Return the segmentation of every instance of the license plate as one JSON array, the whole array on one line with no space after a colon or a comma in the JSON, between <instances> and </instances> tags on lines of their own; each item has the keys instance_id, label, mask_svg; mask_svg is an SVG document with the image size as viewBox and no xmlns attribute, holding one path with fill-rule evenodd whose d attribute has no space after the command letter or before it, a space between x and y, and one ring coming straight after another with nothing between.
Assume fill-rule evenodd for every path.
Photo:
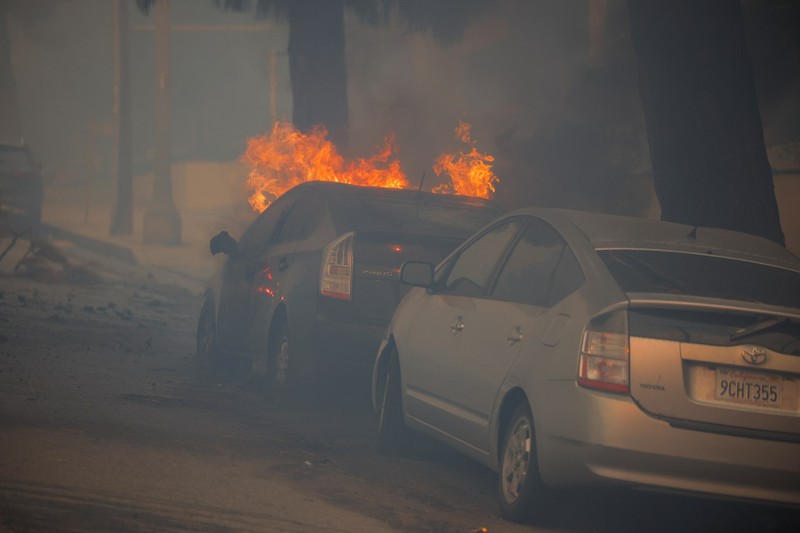
<instances>
[{"instance_id":1,"label":"license plate","mask_svg":"<svg viewBox=\"0 0 800 533\"><path fill-rule=\"evenodd\" d=\"M761 374L729 368L716 368L716 385L715 398L722 401L762 406L781 407L782 377L777 375Z\"/></svg>"}]
</instances>

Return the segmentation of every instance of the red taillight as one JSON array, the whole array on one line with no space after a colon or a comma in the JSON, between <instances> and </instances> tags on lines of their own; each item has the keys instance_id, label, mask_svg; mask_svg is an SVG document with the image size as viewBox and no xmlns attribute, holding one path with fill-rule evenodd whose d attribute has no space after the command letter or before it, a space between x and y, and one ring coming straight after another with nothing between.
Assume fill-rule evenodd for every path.
<instances>
[{"instance_id":1,"label":"red taillight","mask_svg":"<svg viewBox=\"0 0 800 533\"><path fill-rule=\"evenodd\" d=\"M323 296L347 300L351 300L353 271L353 253L354 233L350 232L334 240L323 249L320 279L320 291Z\"/></svg>"},{"instance_id":2,"label":"red taillight","mask_svg":"<svg viewBox=\"0 0 800 533\"><path fill-rule=\"evenodd\" d=\"M629 345L627 327L627 317L625 311L616 311L593 319L584 331L581 347L578 372L578 384L585 387L616 392L629 392Z\"/></svg>"}]
</instances>

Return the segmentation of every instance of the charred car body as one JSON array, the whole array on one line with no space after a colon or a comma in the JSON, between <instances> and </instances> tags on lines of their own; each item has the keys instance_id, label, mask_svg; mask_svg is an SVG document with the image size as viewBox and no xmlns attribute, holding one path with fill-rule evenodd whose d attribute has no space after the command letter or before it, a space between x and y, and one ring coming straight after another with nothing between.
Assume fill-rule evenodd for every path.
<instances>
[{"instance_id":1,"label":"charred car body","mask_svg":"<svg viewBox=\"0 0 800 533\"><path fill-rule=\"evenodd\" d=\"M529 209L509 213L466 242L435 270L432 263L407 262L400 273L403 281L417 286L401 302L378 352L373 374L373 404L379 414L378 451L397 453L409 446L411 431L422 432L477 459L498 472L500 501L505 517L521 521L547 512L547 488L618 484L800 505L800 261L783 247L765 239L723 230L563 210Z\"/></svg>"},{"instance_id":2,"label":"charred car body","mask_svg":"<svg viewBox=\"0 0 800 533\"><path fill-rule=\"evenodd\" d=\"M399 268L405 260L440 261L474 231L503 212L499 205L483 199L325 182L310 182L297 186L278 198L253 222L237 242L224 231L211 240L211 253L226 253L226 261L209 284L198 326L198 356L204 364L214 365L237 357L252 361L254 370L267 376L271 391L278 393L288 385L333 371L363 368L367 377L375 351L395 307L407 290L399 281Z\"/></svg>"}]
</instances>

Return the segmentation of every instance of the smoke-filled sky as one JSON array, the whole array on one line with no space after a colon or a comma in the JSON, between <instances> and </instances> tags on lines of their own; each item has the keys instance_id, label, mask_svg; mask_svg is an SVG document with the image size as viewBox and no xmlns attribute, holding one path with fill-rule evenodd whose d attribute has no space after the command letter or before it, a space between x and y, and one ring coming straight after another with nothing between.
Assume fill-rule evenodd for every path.
<instances>
[{"instance_id":1,"label":"smoke-filled sky","mask_svg":"<svg viewBox=\"0 0 800 533\"><path fill-rule=\"evenodd\" d=\"M112 2L105 0L74 0L70 2L37 1L52 7L40 10L40 17L24 22L16 18L12 7L10 19L13 59L25 135L50 172L80 173L85 164L87 129L90 120L109 125L112 117L113 65L112 38ZM174 31L172 38L173 158L177 161L191 159L221 160L234 158L242 149L245 138L263 131L268 125L269 103L268 82L270 49L285 50L288 31L285 25L260 22L263 31ZM145 170L152 155L151 141L154 127L155 67L152 19L141 14L131 0L129 7L131 28L130 43L131 109L134 137L134 163L139 171ZM251 26L257 23L250 14L233 14L217 10L210 1L171 0L172 25L181 26L191 25ZM289 87L285 57L278 59L279 90L288 95ZM278 99L282 113L290 113L290 100ZM111 142L100 130L98 143Z\"/></svg>"},{"instance_id":2,"label":"smoke-filled sky","mask_svg":"<svg viewBox=\"0 0 800 533\"><path fill-rule=\"evenodd\" d=\"M387 133L397 133L401 163L411 182L417 184L423 172L432 180L432 165L437 153L455 148L453 132L459 121L469 122L479 150L496 156L495 170L500 179L496 198L510 207L529 203L642 215L653 208L652 183L634 58L629 39L625 1L610 0L601 41L591 39L587 2L499 0L472 22L461 42L443 49L429 34L413 33L397 20L387 27L367 27L350 14L345 17L351 155L370 156ZM88 167L89 144L93 142L94 165L101 180L111 175L111 139L104 128L112 119L112 2L105 0L74 0L67 2L37 0L24 9L22 0L10 2L9 21L13 63L25 136L49 175L65 181L82 179ZM170 0L172 25L262 26L258 31L174 31L172 37L173 161L233 161L245 150L247 138L269 130L270 51L277 53L275 76L278 118L291 118L291 93L286 53L288 29L284 22L254 20L253 14L218 11L211 0ZM153 23L131 3L131 93L135 173L147 172L151 165L155 84L153 33L145 28ZM798 61L795 55L780 72L787 78L762 106L768 129L776 116L797 116ZM775 57L766 46L753 47L755 57ZM779 139L796 130L781 123Z\"/></svg>"}]
</instances>

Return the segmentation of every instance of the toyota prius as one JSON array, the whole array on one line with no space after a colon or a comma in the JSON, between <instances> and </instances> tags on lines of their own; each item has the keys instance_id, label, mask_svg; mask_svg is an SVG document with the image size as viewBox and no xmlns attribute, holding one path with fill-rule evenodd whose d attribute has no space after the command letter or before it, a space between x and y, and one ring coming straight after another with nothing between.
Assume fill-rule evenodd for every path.
<instances>
[{"instance_id":1,"label":"toyota prius","mask_svg":"<svg viewBox=\"0 0 800 533\"><path fill-rule=\"evenodd\" d=\"M729 231L619 216L532 208L506 214L475 234L436 267L431 262L409 261L402 266L401 281L414 286L397 308L379 349L373 372L373 404L379 415L378 451L403 454L417 431L431 436L498 471L500 504L505 518L522 521L544 514L551 488L597 485L635 486L800 506L800 260L783 247L766 239Z\"/></svg>"}]
</instances>

